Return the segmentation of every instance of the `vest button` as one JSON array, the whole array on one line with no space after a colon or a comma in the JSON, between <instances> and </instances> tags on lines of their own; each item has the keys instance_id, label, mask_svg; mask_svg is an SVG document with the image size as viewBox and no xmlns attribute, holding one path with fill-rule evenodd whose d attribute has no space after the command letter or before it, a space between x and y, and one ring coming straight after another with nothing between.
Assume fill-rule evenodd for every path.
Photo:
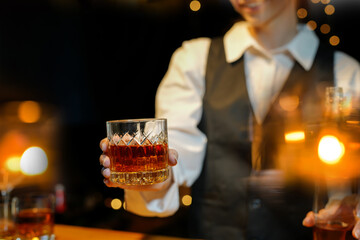
<instances>
[{"instance_id":1,"label":"vest button","mask_svg":"<svg viewBox=\"0 0 360 240\"><path fill-rule=\"evenodd\" d=\"M253 210L257 209L261 207L261 200L259 199L253 199L250 203L250 209Z\"/></svg>"}]
</instances>

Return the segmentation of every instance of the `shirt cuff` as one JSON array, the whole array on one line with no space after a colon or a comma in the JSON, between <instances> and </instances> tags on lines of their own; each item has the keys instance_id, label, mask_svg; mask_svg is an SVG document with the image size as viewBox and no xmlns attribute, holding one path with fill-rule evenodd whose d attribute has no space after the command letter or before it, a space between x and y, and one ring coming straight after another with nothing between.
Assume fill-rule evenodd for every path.
<instances>
[{"instance_id":1,"label":"shirt cuff","mask_svg":"<svg viewBox=\"0 0 360 240\"><path fill-rule=\"evenodd\" d=\"M141 216L150 217L165 217L173 215L179 208L179 195L178 184L174 181L169 188L159 191L143 191L125 190L125 194L126 210L133 213Z\"/></svg>"}]
</instances>

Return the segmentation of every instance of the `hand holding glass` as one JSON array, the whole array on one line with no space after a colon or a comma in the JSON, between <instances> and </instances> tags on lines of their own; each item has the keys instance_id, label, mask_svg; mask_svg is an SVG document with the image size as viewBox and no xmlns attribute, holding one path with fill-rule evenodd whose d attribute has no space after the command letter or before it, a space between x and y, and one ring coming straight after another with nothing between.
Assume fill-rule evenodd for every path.
<instances>
[{"instance_id":1,"label":"hand holding glass","mask_svg":"<svg viewBox=\"0 0 360 240\"><path fill-rule=\"evenodd\" d=\"M149 185L165 181L169 177L168 158L168 148L167 125L166 119L135 119L133 120L121 120L109 121L106 123L107 129L107 135L109 143L108 155L110 159L110 181L117 183L129 185Z\"/></svg>"},{"instance_id":2,"label":"hand holding glass","mask_svg":"<svg viewBox=\"0 0 360 240\"><path fill-rule=\"evenodd\" d=\"M315 221L314 232L314 240L345 240L348 232L350 234L356 222L356 217L357 207L359 200L356 189L351 189L351 185L349 181L349 185L343 184L336 186L317 186L314 204Z\"/></svg>"}]
</instances>

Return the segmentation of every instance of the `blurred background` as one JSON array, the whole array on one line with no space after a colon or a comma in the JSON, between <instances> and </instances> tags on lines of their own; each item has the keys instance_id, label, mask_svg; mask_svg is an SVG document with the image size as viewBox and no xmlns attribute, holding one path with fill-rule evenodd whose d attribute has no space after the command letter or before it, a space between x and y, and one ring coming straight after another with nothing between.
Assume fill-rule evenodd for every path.
<instances>
[{"instance_id":1,"label":"blurred background","mask_svg":"<svg viewBox=\"0 0 360 240\"><path fill-rule=\"evenodd\" d=\"M232 8L228 0L0 0L0 164L11 172L8 181L13 184L11 194L15 195L20 192L37 190L54 191L57 197L56 223L186 237L186 218L188 206L192 203L189 189L181 188L182 207L174 216L163 219L138 217L124 210L122 190L107 188L104 184L98 159L101 153L99 146L100 140L106 136L105 120L154 117L154 99L157 87L166 71L172 53L185 40L198 37L212 37L224 34L239 17ZM323 41L334 48L345 52L360 60L360 49L355 26L359 19L360 2L353 0L302 0L298 13L299 20L314 30ZM35 146L40 147L47 155L29 166L46 166L37 172L30 169L20 171L20 159L25 150Z\"/></svg>"}]
</instances>

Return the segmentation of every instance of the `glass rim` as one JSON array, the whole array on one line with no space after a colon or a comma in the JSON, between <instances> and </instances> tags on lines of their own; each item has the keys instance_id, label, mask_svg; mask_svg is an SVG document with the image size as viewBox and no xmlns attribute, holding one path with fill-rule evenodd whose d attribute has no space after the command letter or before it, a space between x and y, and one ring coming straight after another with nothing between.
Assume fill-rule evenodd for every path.
<instances>
[{"instance_id":1,"label":"glass rim","mask_svg":"<svg viewBox=\"0 0 360 240\"><path fill-rule=\"evenodd\" d=\"M106 121L107 124L118 123L138 123L154 121L167 121L167 119L165 118L141 118L137 119L128 119L116 120L112 120Z\"/></svg>"}]
</instances>

